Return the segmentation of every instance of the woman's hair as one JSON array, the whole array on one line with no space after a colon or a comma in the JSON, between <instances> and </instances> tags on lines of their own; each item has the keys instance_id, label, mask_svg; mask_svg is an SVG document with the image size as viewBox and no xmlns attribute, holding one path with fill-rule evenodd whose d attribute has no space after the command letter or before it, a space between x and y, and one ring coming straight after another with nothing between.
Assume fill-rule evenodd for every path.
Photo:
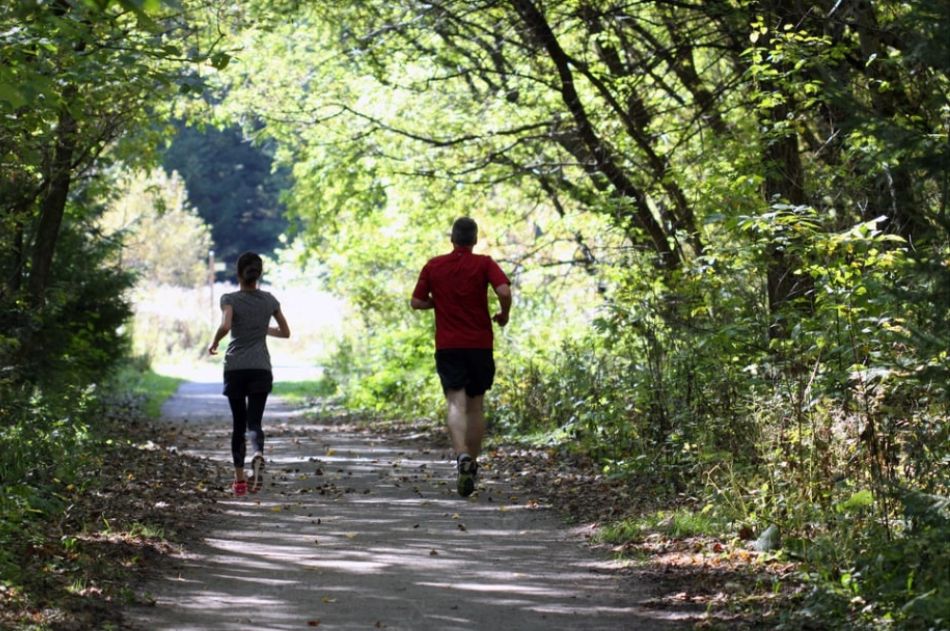
<instances>
[{"instance_id":1,"label":"woman's hair","mask_svg":"<svg viewBox=\"0 0 950 631\"><path fill-rule=\"evenodd\" d=\"M452 227L451 240L455 245L472 246L477 242L477 236L478 230L476 222L472 219L468 217L461 217L456 219Z\"/></svg>"},{"instance_id":2,"label":"woman's hair","mask_svg":"<svg viewBox=\"0 0 950 631\"><path fill-rule=\"evenodd\" d=\"M262 259L258 254L248 251L240 255L237 261L237 271L238 277L246 282L255 282L261 277L263 269L263 263Z\"/></svg>"}]
</instances>

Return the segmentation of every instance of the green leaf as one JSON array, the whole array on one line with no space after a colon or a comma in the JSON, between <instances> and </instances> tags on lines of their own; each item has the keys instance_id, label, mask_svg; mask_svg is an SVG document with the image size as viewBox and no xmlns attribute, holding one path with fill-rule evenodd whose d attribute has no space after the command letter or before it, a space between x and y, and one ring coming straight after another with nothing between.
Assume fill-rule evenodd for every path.
<instances>
[{"instance_id":1,"label":"green leaf","mask_svg":"<svg viewBox=\"0 0 950 631\"><path fill-rule=\"evenodd\" d=\"M162 0L119 0L119 2L123 7L136 13L136 14L149 13L153 14L161 10ZM107 0L106 5L110 2Z\"/></svg>"},{"instance_id":2,"label":"green leaf","mask_svg":"<svg viewBox=\"0 0 950 631\"><path fill-rule=\"evenodd\" d=\"M0 101L7 101L14 109L22 107L28 103L16 86L4 83L0 83Z\"/></svg>"},{"instance_id":3,"label":"green leaf","mask_svg":"<svg viewBox=\"0 0 950 631\"><path fill-rule=\"evenodd\" d=\"M865 489L855 493L847 500L838 504L835 508L840 512L846 512L868 507L873 504L873 495L870 490Z\"/></svg>"},{"instance_id":4,"label":"green leaf","mask_svg":"<svg viewBox=\"0 0 950 631\"><path fill-rule=\"evenodd\" d=\"M160 32L160 26L147 14L156 12L161 6L161 0L118 0L120 5L127 10L135 14L138 27L143 30L154 33Z\"/></svg>"},{"instance_id":5,"label":"green leaf","mask_svg":"<svg viewBox=\"0 0 950 631\"><path fill-rule=\"evenodd\" d=\"M219 70L222 70L227 67L231 59L231 55L223 52L212 54L209 61L213 67Z\"/></svg>"},{"instance_id":6,"label":"green leaf","mask_svg":"<svg viewBox=\"0 0 950 631\"><path fill-rule=\"evenodd\" d=\"M97 9L100 11L105 11L108 7L112 0L85 0L84 4L92 8Z\"/></svg>"}]
</instances>

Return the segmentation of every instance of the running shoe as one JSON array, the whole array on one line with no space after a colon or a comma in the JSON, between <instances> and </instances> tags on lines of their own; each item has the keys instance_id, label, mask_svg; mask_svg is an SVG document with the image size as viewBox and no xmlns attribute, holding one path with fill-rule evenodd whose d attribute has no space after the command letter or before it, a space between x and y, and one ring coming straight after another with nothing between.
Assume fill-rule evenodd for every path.
<instances>
[{"instance_id":1,"label":"running shoe","mask_svg":"<svg viewBox=\"0 0 950 631\"><path fill-rule=\"evenodd\" d=\"M471 458L467 456L459 459L458 464L458 468L457 491L460 496L467 497L471 495L475 488L475 483L477 475L477 463Z\"/></svg>"},{"instance_id":2,"label":"running shoe","mask_svg":"<svg viewBox=\"0 0 950 631\"><path fill-rule=\"evenodd\" d=\"M239 481L233 481L232 486L233 492L236 497L241 497L246 495L248 491L248 486L246 481L243 480Z\"/></svg>"},{"instance_id":3,"label":"running shoe","mask_svg":"<svg viewBox=\"0 0 950 631\"><path fill-rule=\"evenodd\" d=\"M251 475L249 489L251 493L257 493L263 486L263 470L265 466L264 456L260 452L256 452L251 461L252 477Z\"/></svg>"}]
</instances>

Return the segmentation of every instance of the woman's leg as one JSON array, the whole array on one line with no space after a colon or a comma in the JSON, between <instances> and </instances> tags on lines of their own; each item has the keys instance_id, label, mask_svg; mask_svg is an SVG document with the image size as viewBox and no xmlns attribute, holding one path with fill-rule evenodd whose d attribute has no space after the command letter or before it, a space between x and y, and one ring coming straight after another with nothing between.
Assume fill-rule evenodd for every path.
<instances>
[{"instance_id":1,"label":"woman's leg","mask_svg":"<svg viewBox=\"0 0 950 631\"><path fill-rule=\"evenodd\" d=\"M235 469L235 476L237 480L244 480L244 463L246 455L245 434L247 429L248 415L247 399L243 396L227 396L232 413L233 423L231 442L231 448L233 461Z\"/></svg>"},{"instance_id":2,"label":"woman's leg","mask_svg":"<svg viewBox=\"0 0 950 631\"><path fill-rule=\"evenodd\" d=\"M248 395L247 414L247 429L254 434L254 439L255 443L254 448L255 452L263 453L265 435L262 429L262 419L268 395L265 391L264 393L254 393Z\"/></svg>"}]
</instances>

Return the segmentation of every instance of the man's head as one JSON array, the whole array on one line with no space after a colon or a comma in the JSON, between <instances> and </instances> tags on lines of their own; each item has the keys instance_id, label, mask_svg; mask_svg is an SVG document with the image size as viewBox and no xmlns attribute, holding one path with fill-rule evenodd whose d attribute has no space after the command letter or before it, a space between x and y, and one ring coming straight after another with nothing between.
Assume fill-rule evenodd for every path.
<instances>
[{"instance_id":1,"label":"man's head","mask_svg":"<svg viewBox=\"0 0 950 631\"><path fill-rule=\"evenodd\" d=\"M468 217L461 217L456 219L452 227L451 240L453 244L461 246L473 246L477 243L478 229L476 222L472 219Z\"/></svg>"},{"instance_id":2,"label":"man's head","mask_svg":"<svg viewBox=\"0 0 950 631\"><path fill-rule=\"evenodd\" d=\"M238 257L237 268L238 277L246 282L250 283L259 280L262 274L263 262L260 256L253 252L245 252Z\"/></svg>"}]
</instances>

